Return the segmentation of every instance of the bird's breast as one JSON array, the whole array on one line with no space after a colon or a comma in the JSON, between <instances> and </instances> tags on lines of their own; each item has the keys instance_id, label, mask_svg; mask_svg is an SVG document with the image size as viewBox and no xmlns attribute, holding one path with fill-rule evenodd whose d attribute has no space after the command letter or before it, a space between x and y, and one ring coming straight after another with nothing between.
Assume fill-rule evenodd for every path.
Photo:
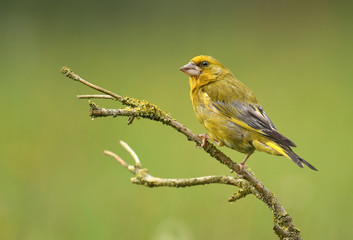
<instances>
[{"instance_id":1,"label":"bird's breast","mask_svg":"<svg viewBox=\"0 0 353 240\"><path fill-rule=\"evenodd\" d=\"M200 93L192 96L192 101L194 110L197 117L200 122L207 131L209 136L221 144L229 147L243 153L251 153L255 150L250 140L251 138L249 131L237 125L230 120L230 118L222 114L212 105L212 101L209 98L206 93L202 92L198 92Z\"/></svg>"}]
</instances>

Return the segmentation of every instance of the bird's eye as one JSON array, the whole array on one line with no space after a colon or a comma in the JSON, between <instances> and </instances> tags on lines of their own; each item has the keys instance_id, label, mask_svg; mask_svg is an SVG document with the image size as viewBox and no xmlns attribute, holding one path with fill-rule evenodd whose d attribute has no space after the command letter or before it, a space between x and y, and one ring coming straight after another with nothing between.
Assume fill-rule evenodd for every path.
<instances>
[{"instance_id":1,"label":"bird's eye","mask_svg":"<svg viewBox=\"0 0 353 240\"><path fill-rule=\"evenodd\" d=\"M202 66L207 67L209 64L209 62L207 61L203 61L202 64Z\"/></svg>"}]
</instances>

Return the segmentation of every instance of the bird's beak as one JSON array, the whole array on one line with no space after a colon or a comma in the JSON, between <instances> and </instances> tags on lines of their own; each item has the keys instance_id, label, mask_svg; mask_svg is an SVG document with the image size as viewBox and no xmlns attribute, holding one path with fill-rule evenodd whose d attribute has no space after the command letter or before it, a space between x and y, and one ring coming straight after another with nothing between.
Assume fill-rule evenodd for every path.
<instances>
[{"instance_id":1,"label":"bird's beak","mask_svg":"<svg viewBox=\"0 0 353 240\"><path fill-rule=\"evenodd\" d=\"M189 63L180 68L180 70L187 74L187 75L191 77L192 76L199 76L201 72L201 69L197 66L196 66L194 62L189 62Z\"/></svg>"}]
</instances>

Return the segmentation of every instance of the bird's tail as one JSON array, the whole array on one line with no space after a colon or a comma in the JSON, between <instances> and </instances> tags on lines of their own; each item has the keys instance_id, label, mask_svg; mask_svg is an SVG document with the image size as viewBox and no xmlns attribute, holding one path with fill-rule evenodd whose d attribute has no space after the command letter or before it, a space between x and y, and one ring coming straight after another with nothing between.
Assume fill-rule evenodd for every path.
<instances>
[{"instance_id":1,"label":"bird's tail","mask_svg":"<svg viewBox=\"0 0 353 240\"><path fill-rule=\"evenodd\" d=\"M285 150L290 159L300 167L303 168L303 163L311 169L317 171L319 170L317 169L312 165L296 154L288 147L289 148Z\"/></svg>"},{"instance_id":2,"label":"bird's tail","mask_svg":"<svg viewBox=\"0 0 353 240\"><path fill-rule=\"evenodd\" d=\"M293 151L290 147L282 145L277 144L271 141L272 142L265 142L267 143L265 144L274 149L282 155L290 159L296 164L300 167L303 168L303 164L304 164L313 170L318 171L315 167L293 152Z\"/></svg>"}]
</instances>

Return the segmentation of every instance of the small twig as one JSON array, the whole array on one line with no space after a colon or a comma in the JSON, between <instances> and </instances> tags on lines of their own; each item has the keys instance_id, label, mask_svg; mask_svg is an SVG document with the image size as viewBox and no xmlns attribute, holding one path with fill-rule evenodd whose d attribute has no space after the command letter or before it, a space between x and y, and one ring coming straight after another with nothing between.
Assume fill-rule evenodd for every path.
<instances>
[{"instance_id":1,"label":"small twig","mask_svg":"<svg viewBox=\"0 0 353 240\"><path fill-rule=\"evenodd\" d=\"M121 140L120 143L122 147L128 151L133 158L135 162L135 166L140 167L141 167L141 164L139 159L137 155L128 144Z\"/></svg>"},{"instance_id":2,"label":"small twig","mask_svg":"<svg viewBox=\"0 0 353 240\"><path fill-rule=\"evenodd\" d=\"M112 157L123 166L126 168L128 168L128 164L122 159L117 155L114 153L110 151L106 150L105 149L104 154Z\"/></svg>"},{"instance_id":3,"label":"small twig","mask_svg":"<svg viewBox=\"0 0 353 240\"><path fill-rule=\"evenodd\" d=\"M109 95L77 95L77 98L80 99L94 99L92 98L99 99L107 99L116 100L115 98Z\"/></svg>"},{"instance_id":4,"label":"small twig","mask_svg":"<svg viewBox=\"0 0 353 240\"><path fill-rule=\"evenodd\" d=\"M131 125L133 122L135 118L135 116L129 116L128 123L128 125Z\"/></svg>"},{"instance_id":5,"label":"small twig","mask_svg":"<svg viewBox=\"0 0 353 240\"><path fill-rule=\"evenodd\" d=\"M85 80L76 74L69 68L64 66L63 68L62 66L61 73L63 74L67 77L76 81L80 82L85 85L91 88L110 96L119 101L123 104L129 106L133 107L137 107L141 105L142 104L148 105L148 107L152 107L156 111L160 111L160 109L156 106L146 101L136 99L128 97L123 97L115 93L103 88L93 84Z\"/></svg>"},{"instance_id":6,"label":"small twig","mask_svg":"<svg viewBox=\"0 0 353 240\"><path fill-rule=\"evenodd\" d=\"M234 202L239 199L251 193L256 194L256 189L250 185L248 181L238 178L230 176L206 176L193 178L173 179L168 179L156 177L150 175L148 170L142 167L139 159L137 155L133 150L126 142L120 141L120 143L130 154L135 162L134 166L128 164L116 154L105 149L104 154L112 157L123 166L136 176L130 180L135 184L142 185L150 187L188 187L201 185L212 184L216 183L230 185L238 187L242 193L242 197L235 198L236 194L230 198Z\"/></svg>"},{"instance_id":7,"label":"small twig","mask_svg":"<svg viewBox=\"0 0 353 240\"><path fill-rule=\"evenodd\" d=\"M98 91L106 94L109 95L118 100L122 99L122 97L121 96L114 93L110 91L98 86L91 83L85 80L76 74L71 71L72 70L66 67L62 67L61 72L66 76L76 81L78 81Z\"/></svg>"}]
</instances>

